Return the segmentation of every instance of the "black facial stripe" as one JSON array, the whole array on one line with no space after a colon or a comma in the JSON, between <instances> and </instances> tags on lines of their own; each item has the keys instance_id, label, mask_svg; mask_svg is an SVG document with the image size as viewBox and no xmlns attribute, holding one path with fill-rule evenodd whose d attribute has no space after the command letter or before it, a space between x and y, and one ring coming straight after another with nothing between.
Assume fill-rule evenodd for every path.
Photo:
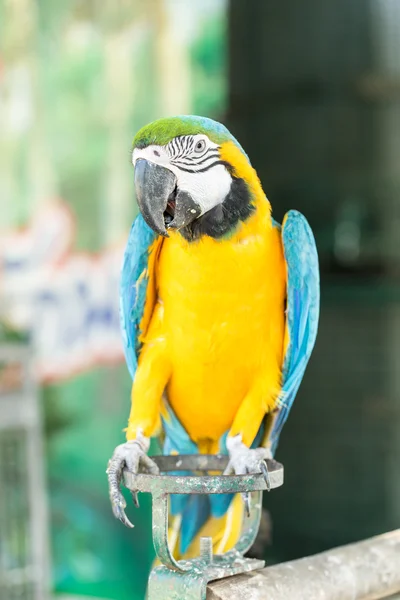
<instances>
[{"instance_id":1,"label":"black facial stripe","mask_svg":"<svg viewBox=\"0 0 400 600\"><path fill-rule=\"evenodd\" d=\"M178 158L182 157L185 153L186 152L185 147L185 137L183 136L178 137L174 138L178 149L178 151L174 158Z\"/></svg>"},{"instance_id":2,"label":"black facial stripe","mask_svg":"<svg viewBox=\"0 0 400 600\"><path fill-rule=\"evenodd\" d=\"M217 153L218 156L219 154L219 146L215 147L206 148L208 147L206 147L204 151L200 154L196 153L196 155L192 157L194 161L197 161L197 159L201 159L209 153Z\"/></svg>"},{"instance_id":3,"label":"black facial stripe","mask_svg":"<svg viewBox=\"0 0 400 600\"><path fill-rule=\"evenodd\" d=\"M194 152L196 140L194 136L190 135L188 136L178 136L171 139L167 146L167 150L170 156L171 162L188 166L205 163L208 158L218 157L219 146L215 147L207 148L200 154L187 156Z\"/></svg>"},{"instance_id":4,"label":"black facial stripe","mask_svg":"<svg viewBox=\"0 0 400 600\"><path fill-rule=\"evenodd\" d=\"M176 157L180 156L181 152L181 141L179 138L175 138L174 140L174 144L175 148L174 157Z\"/></svg>"},{"instance_id":5,"label":"black facial stripe","mask_svg":"<svg viewBox=\"0 0 400 600\"><path fill-rule=\"evenodd\" d=\"M179 155L179 158L184 157L187 151L186 147L186 143L185 139L182 139L180 144L181 148Z\"/></svg>"},{"instance_id":6,"label":"black facial stripe","mask_svg":"<svg viewBox=\"0 0 400 600\"><path fill-rule=\"evenodd\" d=\"M190 166L195 165L202 164L206 162L215 158L219 158L219 154L218 151L207 154L209 155L203 158L200 157L200 160L197 160L197 157L193 157L192 159L186 158L188 159L184 159L184 158L179 160L171 159L172 163L177 165L178 166L182 164L183 165Z\"/></svg>"},{"instance_id":7,"label":"black facial stripe","mask_svg":"<svg viewBox=\"0 0 400 600\"><path fill-rule=\"evenodd\" d=\"M207 166L200 169L192 169L184 168L179 166L180 170L190 173L200 173L208 171L211 168L218 165L224 165L229 171L230 169L230 165L226 161L218 160Z\"/></svg>"},{"instance_id":8,"label":"black facial stripe","mask_svg":"<svg viewBox=\"0 0 400 600\"><path fill-rule=\"evenodd\" d=\"M195 160L199 159L197 158L202 158L210 152L214 151L218 151L217 150L216 148L206 148L205 151L200 154L196 152L196 155L192 158Z\"/></svg>"},{"instance_id":9,"label":"black facial stripe","mask_svg":"<svg viewBox=\"0 0 400 600\"><path fill-rule=\"evenodd\" d=\"M179 150L179 148L178 146L175 138L174 137L171 141L172 153L173 156L177 154Z\"/></svg>"}]
</instances>

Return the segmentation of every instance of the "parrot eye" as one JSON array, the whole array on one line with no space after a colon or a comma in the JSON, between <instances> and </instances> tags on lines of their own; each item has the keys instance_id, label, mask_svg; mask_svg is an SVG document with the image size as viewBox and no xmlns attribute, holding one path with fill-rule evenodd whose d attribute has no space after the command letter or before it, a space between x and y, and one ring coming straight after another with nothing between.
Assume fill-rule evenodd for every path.
<instances>
[{"instance_id":1,"label":"parrot eye","mask_svg":"<svg viewBox=\"0 0 400 600\"><path fill-rule=\"evenodd\" d=\"M199 140L195 145L194 151L197 153L200 153L204 151L206 146L206 144L205 140Z\"/></svg>"}]
</instances>

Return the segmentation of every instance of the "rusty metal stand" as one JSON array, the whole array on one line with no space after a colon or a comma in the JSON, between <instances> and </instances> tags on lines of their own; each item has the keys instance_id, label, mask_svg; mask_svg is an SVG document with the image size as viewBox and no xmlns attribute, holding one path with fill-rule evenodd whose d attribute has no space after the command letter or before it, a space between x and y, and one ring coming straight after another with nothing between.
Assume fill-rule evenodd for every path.
<instances>
[{"instance_id":1,"label":"rusty metal stand","mask_svg":"<svg viewBox=\"0 0 400 600\"><path fill-rule=\"evenodd\" d=\"M142 474L134 475L126 471L124 475L126 488L133 490L152 494L153 540L156 554L162 564L152 570L149 581L148 600L206 600L206 589L208 582L257 569L263 568L264 561L246 558L244 556L254 543L259 528L262 508L262 491L268 489L262 474L237 475L229 476L207 474L215 471L222 473L227 465L228 457L220 455L182 455L178 456L158 456L152 457L159 467L161 475ZM208 494L243 493L250 492L250 516L244 518L241 535L234 549L222 555L213 555L211 538L203 537L200 541L201 548L199 558L176 561L171 554L168 544L168 495L173 494ZM270 489L283 485L283 466L273 460L266 460L270 478ZM181 476L179 472L195 472L197 475Z\"/></svg>"}]
</instances>

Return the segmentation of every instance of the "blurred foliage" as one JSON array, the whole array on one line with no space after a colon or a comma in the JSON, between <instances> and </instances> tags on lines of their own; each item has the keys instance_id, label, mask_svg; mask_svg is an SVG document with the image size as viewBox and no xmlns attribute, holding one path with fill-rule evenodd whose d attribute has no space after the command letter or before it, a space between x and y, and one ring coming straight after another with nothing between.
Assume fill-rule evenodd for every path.
<instances>
[{"instance_id":1,"label":"blurred foliage","mask_svg":"<svg viewBox=\"0 0 400 600\"><path fill-rule=\"evenodd\" d=\"M171 0L94 1L72 0L65 2L19 0L12 3L0 0L0 195L8 200L0 218L0 228L24 225L42 204L52 198L61 198L69 204L76 216L77 233L76 248L92 252L119 241L127 232L135 212L130 148L135 131L146 123L165 114L164 99L176 95L176 112L186 111L218 118L225 111L226 91L226 44L225 3L196 0L185 6L193 35L186 35L178 50L184 54L182 64L188 69L187 80L191 82L189 97L182 101L180 82L160 76L160 66L165 65L159 43L175 43L176 25L171 20ZM105 468L114 447L123 441L123 431L129 410L130 380L125 365L81 374L72 380L47 386L43 393L49 477L52 533L52 560L56 592L89 595L116 600L142 600L153 553L150 532L150 499L142 498L140 511L129 510L136 527L132 533L113 518L109 505ZM7 340L20 335L7 330ZM0 336L6 336L6 327L2 326ZM161 89L166 83L172 87Z\"/></svg>"},{"instance_id":2,"label":"blurred foliage","mask_svg":"<svg viewBox=\"0 0 400 600\"><path fill-rule=\"evenodd\" d=\"M226 105L227 99L227 80L220 75L227 71L227 22L223 15L219 18L208 21L201 35L194 42L191 51L193 70L193 113L200 115L218 115Z\"/></svg>"},{"instance_id":3,"label":"blurred foliage","mask_svg":"<svg viewBox=\"0 0 400 600\"><path fill-rule=\"evenodd\" d=\"M26 333L15 329L8 323L0 321L0 343L24 343L28 341L29 337Z\"/></svg>"}]
</instances>

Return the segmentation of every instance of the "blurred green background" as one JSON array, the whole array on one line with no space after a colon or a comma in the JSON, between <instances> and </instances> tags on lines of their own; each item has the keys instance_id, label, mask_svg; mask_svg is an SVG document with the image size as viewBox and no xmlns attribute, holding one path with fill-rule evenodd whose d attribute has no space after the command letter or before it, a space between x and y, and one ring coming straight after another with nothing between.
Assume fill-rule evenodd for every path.
<instances>
[{"instance_id":1,"label":"blurred green background","mask_svg":"<svg viewBox=\"0 0 400 600\"><path fill-rule=\"evenodd\" d=\"M266 550L270 562L291 559L400 526L400 362L400 243L399 157L400 153L400 7L397 0L262 0L51 0L0 0L0 226L7 243L17 244L16 232L51 202L61 201L70 207L75 220L74 252L98 252L123 244L135 212L130 146L134 134L142 125L158 117L176 114L202 114L225 122L245 148L258 172L278 220L291 207L306 213L315 233L321 261L322 301L321 324L317 346L276 456L286 465L285 486L264 499L274 525L273 545ZM141 511L133 513L136 529L128 531L111 517L104 470L114 447L122 441L129 408L130 380L122 359L115 364L99 364L39 386L43 414L51 547L51 584L53 593L119 600L142 600L153 555L148 498L141 498ZM15 325L10 318L7 279L0 280L3 340L15 337ZM15 249L2 244L0 255L6 275Z\"/></svg>"},{"instance_id":2,"label":"blurred green background","mask_svg":"<svg viewBox=\"0 0 400 600\"><path fill-rule=\"evenodd\" d=\"M124 242L136 211L133 193L133 170L130 158L131 142L136 131L147 122L168 114L201 114L223 118L227 100L227 4L223 1L78 1L64 2L25 0L11 2L0 0L0 195L2 199L0 225L5 233L27 225L48 202L61 200L69 206L75 219L74 251L97 252ZM149 498L142 498L140 512L135 514L135 532L127 530L112 518L107 491L105 469L114 447L123 440L130 402L130 378L122 359L117 366L100 366L41 387L48 482L52 578L54 592L77 596L85 595L113 600L143 599L149 570L153 557ZM7 290L2 287L6 321L8 316Z\"/></svg>"}]
</instances>

